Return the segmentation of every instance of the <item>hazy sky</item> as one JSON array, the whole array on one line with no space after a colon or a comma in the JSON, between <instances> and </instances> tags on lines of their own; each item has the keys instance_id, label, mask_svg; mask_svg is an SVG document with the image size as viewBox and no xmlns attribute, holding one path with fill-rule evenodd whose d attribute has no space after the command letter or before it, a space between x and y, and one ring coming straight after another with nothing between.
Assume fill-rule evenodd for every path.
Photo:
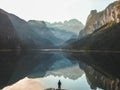
<instances>
[{"instance_id":1,"label":"hazy sky","mask_svg":"<svg viewBox=\"0 0 120 90\"><path fill-rule=\"evenodd\" d=\"M26 20L34 19L37 20L42 20L51 22L68 20L74 18L78 19L83 23L87 22L86 21L86 19L89 14L91 10L96 9L99 11L103 10L104 8L112 2L116 0L0 0L0 8L1 8L7 11L8 12L12 13Z\"/></svg>"}]
</instances>

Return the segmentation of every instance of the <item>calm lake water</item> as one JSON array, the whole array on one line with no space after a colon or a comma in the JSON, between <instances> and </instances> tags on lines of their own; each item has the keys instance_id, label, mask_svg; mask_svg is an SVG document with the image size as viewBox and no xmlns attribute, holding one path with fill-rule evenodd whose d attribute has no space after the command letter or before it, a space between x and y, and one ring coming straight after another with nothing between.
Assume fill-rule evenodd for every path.
<instances>
[{"instance_id":1,"label":"calm lake water","mask_svg":"<svg viewBox=\"0 0 120 90\"><path fill-rule=\"evenodd\" d=\"M60 79L62 83L62 88L68 90L90 90L94 88L94 89L98 90L102 90L104 89L99 89L105 87L106 84L110 82L111 81L108 81L111 77L112 72L109 71L109 69L103 68L102 72L101 70L102 69L96 66L98 63L97 64L94 60L99 58L102 61L103 57L105 59L109 59L108 56L111 56L111 55L105 54L104 55L99 53L95 54L78 53L72 54L74 53L50 52L25 52L23 53L1 53L0 55L1 63L5 64L6 65L2 65L0 70L2 71L4 75L2 76L1 74L1 78L0 80L2 80L7 77L8 78L4 80L4 85L6 81L11 86L3 89L4 90L9 90L8 88L12 87L13 88L18 86L16 85L25 85L29 85L24 87L28 88L26 87L33 86L33 88L36 88L36 85L32 83L34 82L38 85L42 87L42 89L53 88L57 88L58 86L57 84ZM25 76L26 77L31 80L29 84L24 84L27 83ZM116 54L112 54L112 55L112 59L113 58L117 57ZM99 65L97 65L101 67L102 62L101 62L99 62ZM97 69L93 69L91 66L95 67ZM41 90L39 88L35 90ZM96 57L93 58L94 54ZM89 61L89 63L85 63L88 61ZM10 62L6 64L5 62ZM107 80L105 81L103 83L103 80ZM15 83L12 86L11 84ZM37 82L36 81L37 78Z\"/></svg>"}]
</instances>

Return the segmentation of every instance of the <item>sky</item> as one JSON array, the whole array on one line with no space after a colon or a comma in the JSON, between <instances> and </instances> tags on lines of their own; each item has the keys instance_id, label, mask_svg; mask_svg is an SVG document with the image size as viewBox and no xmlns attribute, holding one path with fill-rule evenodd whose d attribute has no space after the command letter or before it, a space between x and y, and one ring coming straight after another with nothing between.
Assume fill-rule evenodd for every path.
<instances>
[{"instance_id":1,"label":"sky","mask_svg":"<svg viewBox=\"0 0 120 90\"><path fill-rule=\"evenodd\" d=\"M62 21L62 22L66 20L74 19L78 19L80 21L84 24L86 23L87 16L89 15L90 11L96 9L98 11L102 11L104 9L111 3L116 0L0 0L0 8L3 9L8 12L14 14L27 21L30 20L41 20L51 22L57 22Z\"/></svg>"}]
</instances>

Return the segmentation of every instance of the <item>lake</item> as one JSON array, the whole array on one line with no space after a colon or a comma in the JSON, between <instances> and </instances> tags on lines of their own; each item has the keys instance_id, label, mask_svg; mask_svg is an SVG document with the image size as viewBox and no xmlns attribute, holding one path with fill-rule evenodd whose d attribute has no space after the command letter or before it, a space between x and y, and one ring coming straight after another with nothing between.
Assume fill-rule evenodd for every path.
<instances>
[{"instance_id":1,"label":"lake","mask_svg":"<svg viewBox=\"0 0 120 90\"><path fill-rule=\"evenodd\" d=\"M58 81L60 80L62 84L61 87L66 90L90 90L94 89L99 90L111 90L114 88L119 88L118 83L119 85L119 79L120 73L116 69L118 68L120 64L119 59L119 53L114 53L102 52L104 53L98 52L93 53L77 52L76 53L70 52L52 51L53 52L47 51L37 51L33 50L35 51L28 51L20 53L21 52L1 52L0 55L1 62L0 69L1 73L0 82L1 87L5 87L4 88L3 90L11 90L9 89L16 90L45 90L43 89L49 90L53 90L52 88L58 89ZM9 85L11 86L6 86Z\"/></svg>"}]
</instances>

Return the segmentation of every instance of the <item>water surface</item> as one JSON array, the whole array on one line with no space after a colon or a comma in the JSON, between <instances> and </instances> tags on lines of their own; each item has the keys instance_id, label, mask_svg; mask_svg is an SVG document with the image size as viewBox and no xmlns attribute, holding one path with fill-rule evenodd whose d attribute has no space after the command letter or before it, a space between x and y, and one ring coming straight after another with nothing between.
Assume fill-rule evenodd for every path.
<instances>
[{"instance_id":1,"label":"water surface","mask_svg":"<svg viewBox=\"0 0 120 90\"><path fill-rule=\"evenodd\" d=\"M0 53L1 65L1 72L4 72L1 75L0 82L2 86L3 83L3 86L8 85L6 84L7 82L9 86L10 85L14 83L15 84L11 86L13 87L11 88L18 87L21 83L28 86L24 86L26 90L30 88L26 88L32 86L33 88L39 86L38 90L39 89L41 88L44 89L51 88L55 88L59 87L57 85L58 80L61 80L62 84L62 88L68 90L89 90L94 89L101 90L103 89L96 89L98 88L102 88L106 90L110 90L109 87L112 87L106 85L111 83L111 80L118 79L120 74L117 72L116 71L117 65L119 65L119 53L110 53L108 54L107 52L101 53L102 52L96 53L98 52L92 53L75 52L70 53L70 52L65 53L58 51L60 52L54 51L50 52L46 51L38 52L40 51L35 52L37 51L32 52L30 50L29 52L17 53L10 53L12 52L6 53ZM106 66L104 66L109 59L109 63L107 64L112 65L113 63L111 64L112 60L114 60L115 66L113 64L112 68L106 68ZM111 67L112 66L108 66L107 67ZM6 89L4 90L8 90L10 89ZM3 79L4 83L2 81ZM6 73L5 71L6 69ZM28 82L29 80L29 84Z\"/></svg>"}]
</instances>

